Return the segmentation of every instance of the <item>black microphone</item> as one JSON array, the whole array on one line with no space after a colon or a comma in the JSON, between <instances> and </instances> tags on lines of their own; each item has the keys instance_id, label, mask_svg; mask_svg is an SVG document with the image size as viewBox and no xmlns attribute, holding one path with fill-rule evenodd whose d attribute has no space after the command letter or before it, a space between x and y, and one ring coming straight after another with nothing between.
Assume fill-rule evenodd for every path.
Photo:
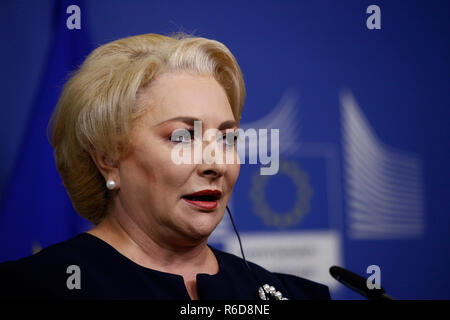
<instances>
[{"instance_id":1,"label":"black microphone","mask_svg":"<svg viewBox=\"0 0 450 320\"><path fill-rule=\"evenodd\" d=\"M381 286L379 290L375 288L371 289L367 287L367 279L357 274L338 266L332 266L329 270L330 273L335 279L351 289L366 297L369 300L393 300L395 299L386 294L385 290Z\"/></svg>"}]
</instances>

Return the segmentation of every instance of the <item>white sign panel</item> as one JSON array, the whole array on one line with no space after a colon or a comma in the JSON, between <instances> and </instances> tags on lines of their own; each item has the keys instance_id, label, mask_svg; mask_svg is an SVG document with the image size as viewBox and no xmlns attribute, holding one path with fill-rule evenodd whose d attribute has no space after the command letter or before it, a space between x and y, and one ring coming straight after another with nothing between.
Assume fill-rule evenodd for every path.
<instances>
[{"instance_id":1,"label":"white sign panel","mask_svg":"<svg viewBox=\"0 0 450 320\"><path fill-rule=\"evenodd\" d=\"M325 231L285 232L249 232L240 234L246 259L259 265L272 272L286 273L298 276L327 285L330 289L334 289L338 286L338 282L331 277L329 273L329 268L334 265L341 265L342 260L341 255L341 251L340 236L336 231ZM229 237L224 243L224 250L241 257L238 240L234 237Z\"/></svg>"}]
</instances>

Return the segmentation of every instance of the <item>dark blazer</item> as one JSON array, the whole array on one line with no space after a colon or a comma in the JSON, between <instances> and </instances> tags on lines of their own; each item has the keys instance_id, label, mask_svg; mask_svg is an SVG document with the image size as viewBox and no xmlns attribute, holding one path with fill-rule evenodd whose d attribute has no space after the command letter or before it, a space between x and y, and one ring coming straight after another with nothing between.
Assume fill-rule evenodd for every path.
<instances>
[{"instance_id":1,"label":"dark blazer","mask_svg":"<svg viewBox=\"0 0 450 320\"><path fill-rule=\"evenodd\" d=\"M71 239L51 246L31 256L15 261L0 263L0 297L5 298L73 299L127 299L190 300L182 276L154 270L140 266L121 254L111 246L102 240L87 233L83 233ZM219 263L219 271L216 275L197 274L198 293L200 300L250 300L259 299L258 288L265 283L271 285L285 297L293 300L314 299L330 299L328 287L296 276L270 272L252 262L248 263L252 271L250 272L241 258L211 247ZM72 265L79 267L80 289L73 288L75 271L68 267Z\"/></svg>"}]
</instances>

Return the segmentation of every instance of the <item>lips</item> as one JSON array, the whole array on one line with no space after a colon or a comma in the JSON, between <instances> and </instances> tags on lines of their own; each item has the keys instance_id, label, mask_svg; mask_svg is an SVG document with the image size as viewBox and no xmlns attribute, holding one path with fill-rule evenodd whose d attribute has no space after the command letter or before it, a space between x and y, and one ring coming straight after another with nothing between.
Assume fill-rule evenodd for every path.
<instances>
[{"instance_id":1,"label":"lips","mask_svg":"<svg viewBox=\"0 0 450 320\"><path fill-rule=\"evenodd\" d=\"M203 190L190 194L183 196L182 199L188 203L198 208L205 210L212 210L216 208L218 204L218 201L221 197L222 193L218 190L211 190Z\"/></svg>"}]
</instances>

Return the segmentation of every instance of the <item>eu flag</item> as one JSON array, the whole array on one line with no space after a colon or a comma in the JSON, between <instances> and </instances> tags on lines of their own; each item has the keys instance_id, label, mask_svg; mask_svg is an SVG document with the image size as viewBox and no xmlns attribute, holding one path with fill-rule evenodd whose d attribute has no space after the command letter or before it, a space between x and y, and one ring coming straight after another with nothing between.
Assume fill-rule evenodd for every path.
<instances>
[{"instance_id":1,"label":"eu flag","mask_svg":"<svg viewBox=\"0 0 450 320\"><path fill-rule=\"evenodd\" d=\"M47 126L53 110L57 102L64 83L68 78L70 73L78 67L91 50L91 43L87 34L86 22L83 18L83 6L81 1L72 0L68 1L55 1L53 21L54 38L41 82L39 91L33 106L23 141L0 204L0 261L11 260L27 256L40 249L52 244L69 238L89 228L89 223L77 215L63 186L62 181L57 171L53 157L53 150L47 138Z\"/></svg>"}]
</instances>

